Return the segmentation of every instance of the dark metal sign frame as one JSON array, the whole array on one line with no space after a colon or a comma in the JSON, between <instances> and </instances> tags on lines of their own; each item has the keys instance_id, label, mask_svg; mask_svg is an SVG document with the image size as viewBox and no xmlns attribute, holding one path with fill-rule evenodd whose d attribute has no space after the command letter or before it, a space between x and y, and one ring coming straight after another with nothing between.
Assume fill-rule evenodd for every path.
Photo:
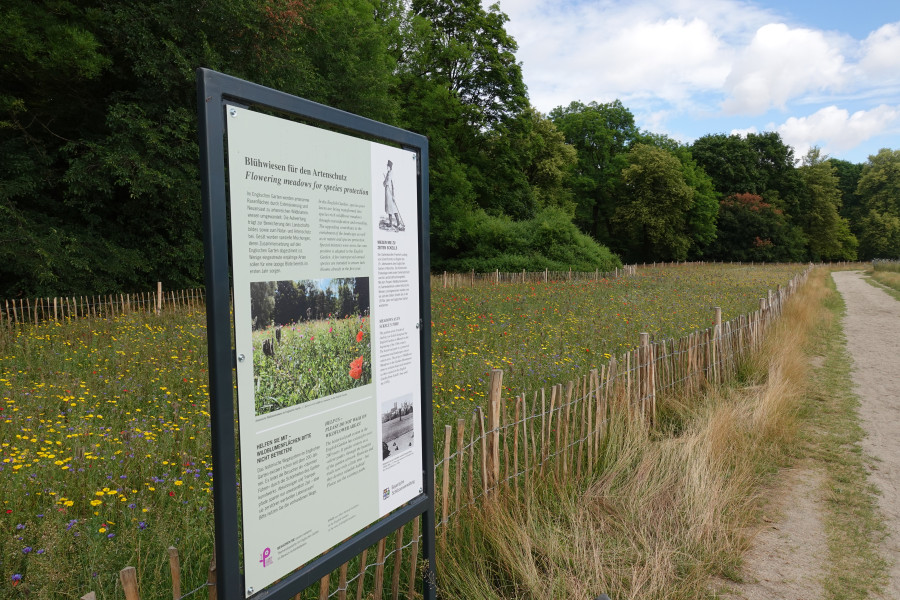
<instances>
[{"instance_id":1,"label":"dark metal sign frame","mask_svg":"<svg viewBox=\"0 0 900 600\"><path fill-rule=\"evenodd\" d=\"M215 544L219 600L242 600L245 596L239 549L234 390L233 370L236 358L232 343L231 291L229 254L228 201L225 164L225 104L229 103L276 111L352 135L380 139L417 153L419 166L417 198L419 225L419 301L421 342L420 363L421 367L423 492L404 506L375 522L349 539L251 597L271 600L287 600L383 538L419 516L423 517L422 549L426 567L423 574L423 592L426 599L435 599L435 532L431 357L428 171L428 141L424 136L329 107L282 92L201 67L197 72L199 131L207 301L207 328L209 357L212 454L213 459Z\"/></svg>"}]
</instances>

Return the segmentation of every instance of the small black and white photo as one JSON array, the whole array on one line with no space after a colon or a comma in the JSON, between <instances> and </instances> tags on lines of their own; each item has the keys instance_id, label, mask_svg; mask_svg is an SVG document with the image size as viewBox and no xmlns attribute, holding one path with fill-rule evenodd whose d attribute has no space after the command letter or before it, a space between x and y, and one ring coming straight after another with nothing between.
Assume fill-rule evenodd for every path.
<instances>
[{"instance_id":1,"label":"small black and white photo","mask_svg":"<svg viewBox=\"0 0 900 600\"><path fill-rule=\"evenodd\" d=\"M413 396L409 394L382 402L381 407L382 435L382 459L385 460L390 457L394 457L404 452L414 450L414 421Z\"/></svg>"}]
</instances>

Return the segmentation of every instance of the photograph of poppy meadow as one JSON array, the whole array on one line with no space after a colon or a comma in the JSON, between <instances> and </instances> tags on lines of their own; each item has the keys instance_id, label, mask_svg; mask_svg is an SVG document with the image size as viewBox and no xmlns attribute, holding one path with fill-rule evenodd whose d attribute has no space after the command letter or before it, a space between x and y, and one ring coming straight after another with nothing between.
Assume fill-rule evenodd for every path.
<instances>
[{"instance_id":1,"label":"photograph of poppy meadow","mask_svg":"<svg viewBox=\"0 0 900 600\"><path fill-rule=\"evenodd\" d=\"M102 600L123 597L118 571L128 565L136 567L142 598L172 597L167 547L178 548L184 594L205 583L213 548L212 488L206 318L202 305L102 316L0 326L0 598L78 599L92 590ZM470 414L485 399L490 368L504 369L504 396L528 392L584 374L637 343L640 331L657 338L676 337L711 325L717 305L726 320L757 309L759 299L803 270L804 265L683 265L639 268L634 276L607 279L492 285L446 289L432 284L432 354L434 431ZM294 403L372 381L368 311L359 304L369 280L347 280L270 282L254 296L266 306L255 309L254 361L261 360L255 384L258 397ZM261 350L266 340L274 340L274 358Z\"/></svg>"},{"instance_id":2,"label":"photograph of poppy meadow","mask_svg":"<svg viewBox=\"0 0 900 600\"><path fill-rule=\"evenodd\" d=\"M255 414L261 415L368 384L372 382L368 278L339 279L251 283L251 315L253 319L253 351Z\"/></svg>"}]
</instances>

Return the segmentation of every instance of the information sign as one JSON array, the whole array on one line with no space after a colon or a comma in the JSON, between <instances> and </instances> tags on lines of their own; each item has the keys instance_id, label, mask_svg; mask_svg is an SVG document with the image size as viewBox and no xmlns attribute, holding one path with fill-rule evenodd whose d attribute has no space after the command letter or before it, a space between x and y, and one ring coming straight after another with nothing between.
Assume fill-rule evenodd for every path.
<instances>
[{"instance_id":1,"label":"information sign","mask_svg":"<svg viewBox=\"0 0 900 600\"><path fill-rule=\"evenodd\" d=\"M428 270L427 142L424 137L209 70L197 70L206 262L218 600L249 598L285 600L412 519L421 516L425 570L422 587L425 599L434 599L434 523Z\"/></svg>"},{"instance_id":2,"label":"information sign","mask_svg":"<svg viewBox=\"0 0 900 600\"><path fill-rule=\"evenodd\" d=\"M403 220L403 214L415 214L417 193L416 153L228 105L226 123L228 146L239 418L245 579L248 589L261 589L423 492L420 413L419 323L417 219ZM338 298L338 281L351 296L343 315L332 301L324 309L283 297L302 288L308 297Z\"/></svg>"}]
</instances>

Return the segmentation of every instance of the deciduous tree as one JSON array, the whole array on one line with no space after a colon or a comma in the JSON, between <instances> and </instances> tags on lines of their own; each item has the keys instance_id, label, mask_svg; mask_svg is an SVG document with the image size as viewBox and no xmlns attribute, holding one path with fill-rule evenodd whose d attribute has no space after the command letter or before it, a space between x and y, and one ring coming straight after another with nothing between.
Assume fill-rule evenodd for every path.
<instances>
[{"instance_id":1,"label":"deciduous tree","mask_svg":"<svg viewBox=\"0 0 900 600\"><path fill-rule=\"evenodd\" d=\"M857 239L850 231L849 222L839 215L841 195L835 167L822 156L818 148L812 147L804 158L802 166L798 169L804 188L796 221L803 229L808 242L809 255L812 260L854 260L856 256Z\"/></svg>"},{"instance_id":2,"label":"deciduous tree","mask_svg":"<svg viewBox=\"0 0 900 600\"><path fill-rule=\"evenodd\" d=\"M857 191L862 201L864 211L860 224L860 257L864 259L881 258L900 258L900 150L881 149L876 155L872 155L862 169Z\"/></svg>"},{"instance_id":3,"label":"deciduous tree","mask_svg":"<svg viewBox=\"0 0 900 600\"><path fill-rule=\"evenodd\" d=\"M575 147L578 153L578 160L571 179L576 205L576 223L585 231L605 245L612 241L611 222L615 209L615 191L620 180L622 169L627 166L626 153L629 146L639 135L632 113L617 100L607 104L573 102L566 107L557 107L550 112L550 118L564 135L567 142Z\"/></svg>"},{"instance_id":4,"label":"deciduous tree","mask_svg":"<svg viewBox=\"0 0 900 600\"><path fill-rule=\"evenodd\" d=\"M689 234L687 215L693 204L694 190L685 183L681 163L673 154L660 148L643 144L635 144L627 154L628 166L623 170L620 200L615 210L613 221L619 242L612 247L621 251L628 261L685 260L692 241Z\"/></svg>"}]
</instances>

